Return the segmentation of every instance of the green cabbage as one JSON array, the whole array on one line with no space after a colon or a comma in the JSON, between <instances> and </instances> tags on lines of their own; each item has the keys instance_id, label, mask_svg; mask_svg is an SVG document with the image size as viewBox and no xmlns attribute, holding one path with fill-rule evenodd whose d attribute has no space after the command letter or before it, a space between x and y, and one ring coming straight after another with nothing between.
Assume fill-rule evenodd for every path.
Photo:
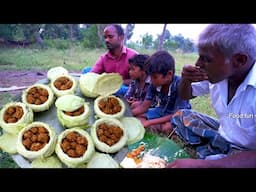
<instances>
[{"instance_id":1,"label":"green cabbage","mask_svg":"<svg viewBox=\"0 0 256 192\"><path fill-rule=\"evenodd\" d=\"M108 154L101 153L97 152L95 152L95 153L89 162L88 162L86 167L89 168L120 168L119 164Z\"/></svg>"},{"instance_id":2,"label":"green cabbage","mask_svg":"<svg viewBox=\"0 0 256 192\"><path fill-rule=\"evenodd\" d=\"M143 138L145 133L145 129L141 122L136 118L134 117L124 117L120 119L120 120L126 130L128 134L127 146L128 145L135 143L139 141Z\"/></svg>"},{"instance_id":3,"label":"green cabbage","mask_svg":"<svg viewBox=\"0 0 256 192\"><path fill-rule=\"evenodd\" d=\"M42 84L35 84L29 87L25 90L23 91L22 96L22 102L26 104L28 106L35 112L40 112L45 111L49 109L53 103L55 98L54 95L53 91L51 90L49 86ZM32 87L36 87L46 89L48 92L48 100L44 103L40 105L32 104L28 103L26 97L28 93L28 92Z\"/></svg>"},{"instance_id":4,"label":"green cabbage","mask_svg":"<svg viewBox=\"0 0 256 192\"><path fill-rule=\"evenodd\" d=\"M102 96L107 96L112 94L119 90L123 82L122 77L120 74L116 73L102 73L97 80L93 89L93 92L97 93Z\"/></svg>"},{"instance_id":5,"label":"green cabbage","mask_svg":"<svg viewBox=\"0 0 256 192\"><path fill-rule=\"evenodd\" d=\"M18 133L17 146L17 150L19 154L30 160L33 160L40 157L43 158L51 156L53 153L56 145L57 139L57 134L54 128L47 124L42 122L33 122L25 127ZM43 127L47 129L49 133L50 140L48 142L44 147L37 151L31 151L26 149L22 142L23 139L22 139L24 132L28 130L33 127Z\"/></svg>"},{"instance_id":6,"label":"green cabbage","mask_svg":"<svg viewBox=\"0 0 256 192\"><path fill-rule=\"evenodd\" d=\"M126 130L124 128L123 124L118 120L114 118L108 118L104 117L106 118L102 118L95 121L91 129L91 135L94 143L97 149L102 152L110 153L114 153L118 151L125 146L127 141L128 137ZM123 131L123 135L118 142L111 146L110 146L103 142L99 140L97 134L97 130L99 125L103 124L104 123L105 123L109 125L112 125L120 127Z\"/></svg>"},{"instance_id":7,"label":"green cabbage","mask_svg":"<svg viewBox=\"0 0 256 192\"><path fill-rule=\"evenodd\" d=\"M79 83L80 89L83 95L87 97L90 97L95 98L100 95L105 96L110 95L114 93L118 90L119 90L123 82L121 75L117 73L105 73L99 74L101 75L91 72L90 72L80 76Z\"/></svg>"},{"instance_id":8,"label":"green cabbage","mask_svg":"<svg viewBox=\"0 0 256 192\"><path fill-rule=\"evenodd\" d=\"M89 123L90 109L87 103L84 103L84 113L78 116L71 116L67 115L61 110L57 109L57 115L58 119L62 126L66 127L67 128L78 127L84 129L88 128L89 127Z\"/></svg>"},{"instance_id":9,"label":"green cabbage","mask_svg":"<svg viewBox=\"0 0 256 192\"><path fill-rule=\"evenodd\" d=\"M52 79L51 83L50 81L50 86L52 90L57 97L64 95L71 94L75 94L77 87L78 83L77 82L74 78L73 76L69 75L59 75ZM72 87L69 89L65 90L61 90L57 89L54 85L55 80L56 80L61 77L65 77L72 81L73 83Z\"/></svg>"},{"instance_id":10,"label":"green cabbage","mask_svg":"<svg viewBox=\"0 0 256 192\"><path fill-rule=\"evenodd\" d=\"M93 155L95 151L95 149L94 144L91 138L91 137L86 131L79 128L70 128L72 129L67 129L62 132L61 133L58 137L57 145L56 146L55 151L60 160L69 167L74 168L81 166L83 166L83 164L87 163ZM83 155L83 156L77 158L73 158L64 153L61 147L62 140L65 138L68 133L70 133L71 132L77 132L86 138L88 142L87 149Z\"/></svg>"},{"instance_id":11,"label":"green cabbage","mask_svg":"<svg viewBox=\"0 0 256 192\"><path fill-rule=\"evenodd\" d=\"M60 160L55 156L57 155L53 155L48 157L42 158L38 158L32 161L31 163L31 167L34 168L62 168L62 164Z\"/></svg>"},{"instance_id":12,"label":"green cabbage","mask_svg":"<svg viewBox=\"0 0 256 192\"><path fill-rule=\"evenodd\" d=\"M83 105L84 105L84 99L78 96L74 95L64 95L59 97L58 97L55 103L55 106L59 109L65 111L67 111L71 112L77 110L79 108Z\"/></svg>"},{"instance_id":13,"label":"green cabbage","mask_svg":"<svg viewBox=\"0 0 256 192\"><path fill-rule=\"evenodd\" d=\"M16 145L17 139L17 135L13 134L4 133L4 134L0 136L0 149L1 149L6 152L12 154L18 153L17 152Z\"/></svg>"},{"instance_id":14,"label":"green cabbage","mask_svg":"<svg viewBox=\"0 0 256 192\"><path fill-rule=\"evenodd\" d=\"M64 67L58 66L59 67L54 67L48 70L47 74L47 78L51 81L58 76L63 75L68 75L69 73Z\"/></svg>"},{"instance_id":15,"label":"green cabbage","mask_svg":"<svg viewBox=\"0 0 256 192\"><path fill-rule=\"evenodd\" d=\"M57 108L57 115L58 119L62 126L63 126L67 128L78 127L84 129L89 127L89 123L88 125L89 120L90 110L88 103L85 102L83 98L80 97L75 95L65 95L60 97L56 100L55 104ZM66 115L63 111L70 112L74 111L78 109L83 106L84 106L84 112L78 116L74 116Z\"/></svg>"},{"instance_id":16,"label":"green cabbage","mask_svg":"<svg viewBox=\"0 0 256 192\"><path fill-rule=\"evenodd\" d=\"M93 93L93 89L94 87L96 82L100 75L96 73L88 72L90 73L82 74L79 79L79 84L80 90L83 95L87 97L94 98L95 98L100 95L99 94L94 92Z\"/></svg>"},{"instance_id":17,"label":"green cabbage","mask_svg":"<svg viewBox=\"0 0 256 192\"><path fill-rule=\"evenodd\" d=\"M105 117L114 118L119 118L123 117L124 113L126 109L124 102L119 98L113 95L109 95L111 96L99 96L99 97L95 99L94 104L94 111L97 116L101 118ZM119 103L121 106L121 111L117 113L113 114L107 114L101 111L99 107L99 105L98 105L101 100L101 99L105 99L109 98L110 97L117 99Z\"/></svg>"},{"instance_id":18,"label":"green cabbage","mask_svg":"<svg viewBox=\"0 0 256 192\"><path fill-rule=\"evenodd\" d=\"M18 134L18 133L22 128L31 123L32 123L34 116L34 114L31 108L27 106L23 103L19 102L10 102L5 105L0 112L0 125L3 129L5 131L8 133L13 134ZM12 106L18 106L22 107L23 111L23 116L15 123L6 123L4 120L4 115L6 110Z\"/></svg>"}]
</instances>

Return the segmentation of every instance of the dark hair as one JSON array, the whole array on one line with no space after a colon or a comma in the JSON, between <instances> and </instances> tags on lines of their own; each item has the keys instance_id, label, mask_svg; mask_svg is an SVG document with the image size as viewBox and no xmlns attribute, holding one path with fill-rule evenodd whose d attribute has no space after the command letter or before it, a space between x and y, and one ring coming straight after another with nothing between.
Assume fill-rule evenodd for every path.
<instances>
[{"instance_id":1,"label":"dark hair","mask_svg":"<svg viewBox=\"0 0 256 192\"><path fill-rule=\"evenodd\" d=\"M109 24L111 25L107 25L109 26L107 27L112 26L115 28L118 35L119 36L124 36L124 31L121 25L117 24Z\"/></svg>"},{"instance_id":2,"label":"dark hair","mask_svg":"<svg viewBox=\"0 0 256 192\"><path fill-rule=\"evenodd\" d=\"M146 61L149 57L149 55L143 54L140 54L136 55L128 59L130 60L128 60L129 64L130 64L140 67L141 70L145 70L146 71L145 63Z\"/></svg>"},{"instance_id":3,"label":"dark hair","mask_svg":"<svg viewBox=\"0 0 256 192\"><path fill-rule=\"evenodd\" d=\"M146 61L146 65L149 76L150 75L154 73L159 73L164 75L162 76L166 76L166 75L169 70L172 70L175 75L175 61L172 55L170 54L166 51L158 51L156 52L150 56L150 58Z\"/></svg>"}]
</instances>

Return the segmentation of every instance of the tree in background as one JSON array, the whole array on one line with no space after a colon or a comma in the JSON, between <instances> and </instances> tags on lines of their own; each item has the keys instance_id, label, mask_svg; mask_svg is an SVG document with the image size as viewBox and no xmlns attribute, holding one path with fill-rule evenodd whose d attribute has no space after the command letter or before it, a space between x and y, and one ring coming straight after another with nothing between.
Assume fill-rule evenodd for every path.
<instances>
[{"instance_id":1,"label":"tree in background","mask_svg":"<svg viewBox=\"0 0 256 192\"><path fill-rule=\"evenodd\" d=\"M167 24L164 24L162 33L159 39L158 50L157 48L158 51L162 50L163 46L163 42L164 42L165 35Z\"/></svg>"},{"instance_id":2,"label":"tree in background","mask_svg":"<svg viewBox=\"0 0 256 192\"><path fill-rule=\"evenodd\" d=\"M154 47L153 46L153 35L147 33L143 36L142 37L142 41L141 42L143 47L147 49Z\"/></svg>"},{"instance_id":3,"label":"tree in background","mask_svg":"<svg viewBox=\"0 0 256 192\"><path fill-rule=\"evenodd\" d=\"M36 38L39 31L42 26L42 24L1 24L0 27L0 36L5 42L18 45L26 45L30 44L35 43L37 38Z\"/></svg>"},{"instance_id":4,"label":"tree in background","mask_svg":"<svg viewBox=\"0 0 256 192\"><path fill-rule=\"evenodd\" d=\"M0 24L0 40L1 44L5 43L14 45L25 46L35 44L37 43L41 47L51 47L59 49L67 49L71 47L74 43L82 45L87 48L103 48L104 46L103 30L109 24ZM194 43L180 35L171 36L170 30L166 29L167 24L163 24L163 31L161 35L158 35L156 39L154 40L152 35L148 33L142 36L138 42L129 42L129 45L126 44L127 40L128 40L132 37L135 24L127 24L124 30L125 34L125 38L124 42L126 46L132 46L132 48L141 47L148 49L154 49L159 50L163 49L170 50L180 50L183 52L191 52L196 50Z\"/></svg>"},{"instance_id":5,"label":"tree in background","mask_svg":"<svg viewBox=\"0 0 256 192\"><path fill-rule=\"evenodd\" d=\"M135 24L127 24L125 29L124 32L124 44L126 45L127 40L128 40L132 37L134 28L135 28Z\"/></svg>"},{"instance_id":6,"label":"tree in background","mask_svg":"<svg viewBox=\"0 0 256 192\"><path fill-rule=\"evenodd\" d=\"M46 39L69 39L72 41L76 40L77 39L81 39L81 33L80 35L81 30L80 29L79 24L45 24L44 29L44 34L43 34Z\"/></svg>"},{"instance_id":7,"label":"tree in background","mask_svg":"<svg viewBox=\"0 0 256 192\"><path fill-rule=\"evenodd\" d=\"M108 24L97 24L97 28L98 42L98 47L103 47L104 43L103 33L105 28L107 25Z\"/></svg>"}]
</instances>

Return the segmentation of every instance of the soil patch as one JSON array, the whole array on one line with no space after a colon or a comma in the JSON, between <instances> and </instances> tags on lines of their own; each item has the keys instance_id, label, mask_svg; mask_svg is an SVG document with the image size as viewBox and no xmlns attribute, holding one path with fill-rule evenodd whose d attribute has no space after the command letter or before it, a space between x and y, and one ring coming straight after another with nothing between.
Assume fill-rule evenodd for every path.
<instances>
[{"instance_id":1,"label":"soil patch","mask_svg":"<svg viewBox=\"0 0 256 192\"><path fill-rule=\"evenodd\" d=\"M38 71L18 70L2 70L4 71L0 71L0 87L2 88L6 88L14 86L20 87L24 86L28 86L32 85L38 81L38 80L46 78L47 71ZM22 88L18 90L8 91L12 96L15 96L22 92ZM5 92L0 92L0 94L4 93Z\"/></svg>"}]
</instances>

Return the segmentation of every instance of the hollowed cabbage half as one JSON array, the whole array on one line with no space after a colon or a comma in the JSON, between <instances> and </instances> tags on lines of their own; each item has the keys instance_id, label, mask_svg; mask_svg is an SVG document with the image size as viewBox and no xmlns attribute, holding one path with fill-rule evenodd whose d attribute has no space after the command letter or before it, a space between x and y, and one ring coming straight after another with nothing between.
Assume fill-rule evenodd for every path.
<instances>
[{"instance_id":1,"label":"hollowed cabbage half","mask_svg":"<svg viewBox=\"0 0 256 192\"><path fill-rule=\"evenodd\" d=\"M47 78L51 81L58 76L63 75L67 75L69 74L68 70L63 67L59 66L58 67L54 67L48 70L47 74Z\"/></svg>"},{"instance_id":2,"label":"hollowed cabbage half","mask_svg":"<svg viewBox=\"0 0 256 192\"><path fill-rule=\"evenodd\" d=\"M53 128L49 125L45 123L36 121L30 124L25 127L19 132L17 142L17 150L19 154L30 160L33 160L37 158L43 158L51 156L53 153L56 145L57 139L57 134L54 128ZM44 147L37 151L33 151L26 149L22 142L23 140L23 135L26 131L31 129L33 127L42 127L46 128L49 134L49 140L47 144Z\"/></svg>"},{"instance_id":3,"label":"hollowed cabbage half","mask_svg":"<svg viewBox=\"0 0 256 192\"><path fill-rule=\"evenodd\" d=\"M26 104L28 106L35 112L40 112L45 111L49 109L53 103L55 98L54 95L53 91L51 89L48 85L40 84L35 84L31 86L30 86L25 90L23 91L22 96L22 102ZM28 93L31 88L34 88L32 87L42 88L46 90L47 90L48 94L48 99L44 103L39 105L28 103L27 98Z\"/></svg>"},{"instance_id":4,"label":"hollowed cabbage half","mask_svg":"<svg viewBox=\"0 0 256 192\"><path fill-rule=\"evenodd\" d=\"M133 117L124 117L120 119L120 120L126 130L128 134L127 146L128 145L135 143L139 141L143 138L145 133L145 129L141 122L137 118Z\"/></svg>"},{"instance_id":5,"label":"hollowed cabbage half","mask_svg":"<svg viewBox=\"0 0 256 192\"><path fill-rule=\"evenodd\" d=\"M108 154L103 153L95 152L93 156L88 163L87 162L86 168L120 168L119 164Z\"/></svg>"},{"instance_id":6,"label":"hollowed cabbage half","mask_svg":"<svg viewBox=\"0 0 256 192\"><path fill-rule=\"evenodd\" d=\"M34 168L62 168L62 162L60 161L56 155L51 155L51 156L43 158L38 158L32 161L31 163L31 167Z\"/></svg>"},{"instance_id":7,"label":"hollowed cabbage half","mask_svg":"<svg viewBox=\"0 0 256 192\"><path fill-rule=\"evenodd\" d=\"M114 93L119 90L123 82L122 76L118 73L102 73L99 77L95 84L94 89L93 87L93 92L97 93L102 96L105 96L110 95Z\"/></svg>"},{"instance_id":8,"label":"hollowed cabbage half","mask_svg":"<svg viewBox=\"0 0 256 192\"><path fill-rule=\"evenodd\" d=\"M9 103L8 103L1 109L0 114L0 125L3 129L5 131L8 133L13 134L18 134L18 133L22 128L31 123L32 123L34 115L33 111L32 110L28 105L27 107L24 103L18 102L11 102ZM19 106L22 108L23 112L23 116L15 123L9 123L5 122L4 117L4 115L7 109L13 106Z\"/></svg>"},{"instance_id":9,"label":"hollowed cabbage half","mask_svg":"<svg viewBox=\"0 0 256 192\"><path fill-rule=\"evenodd\" d=\"M99 97L95 99L94 104L94 110L96 115L101 118L105 117L112 118L119 118L123 117L124 113L126 109L124 102L119 98L113 95L109 95L111 96L99 96ZM114 114L109 114L105 113L101 110L99 106L99 102L102 100L107 100L109 98L115 98L118 102L121 107L121 110L118 112Z\"/></svg>"},{"instance_id":10,"label":"hollowed cabbage half","mask_svg":"<svg viewBox=\"0 0 256 192\"><path fill-rule=\"evenodd\" d=\"M58 119L62 126L66 127L67 128L78 127L83 128L87 128L89 127L88 122L89 121L90 109L88 103L85 102L83 98L80 97L75 95L65 95L58 98L55 103L57 110L57 115ZM83 106L84 108L84 112L81 114L77 116L71 116L64 113L64 111L67 112L72 112L78 109Z\"/></svg>"},{"instance_id":11,"label":"hollowed cabbage half","mask_svg":"<svg viewBox=\"0 0 256 192\"><path fill-rule=\"evenodd\" d=\"M83 94L87 97L91 97L94 98L100 95L103 96L110 95L114 93L118 90L119 90L123 82L121 75L117 73L106 73L98 74L91 72L90 72L80 76L79 83L80 89Z\"/></svg>"},{"instance_id":12,"label":"hollowed cabbage half","mask_svg":"<svg viewBox=\"0 0 256 192\"><path fill-rule=\"evenodd\" d=\"M69 94L75 94L77 87L78 84L76 80L70 75L60 75L58 76L57 76L51 80L50 85L51 88L54 93L57 97ZM70 82L71 80L73 84L72 84L71 88L64 90L60 90L55 87L54 83L58 78L62 78L60 77L64 77L70 80Z\"/></svg>"},{"instance_id":13,"label":"hollowed cabbage half","mask_svg":"<svg viewBox=\"0 0 256 192\"><path fill-rule=\"evenodd\" d=\"M8 153L13 154L17 153L16 142L17 144L17 135L15 134L4 133L4 134L0 136L0 149Z\"/></svg>"},{"instance_id":14,"label":"hollowed cabbage half","mask_svg":"<svg viewBox=\"0 0 256 192\"><path fill-rule=\"evenodd\" d=\"M118 120L114 118L102 118L95 121L91 129L91 135L94 143L97 149L102 152L110 153L114 153L118 151L123 148L126 144L128 137L127 133L122 123ZM111 146L110 146L103 142L99 140L98 136L97 135L97 130L99 126L100 125L104 123L108 125L111 125L120 127L123 131L123 134L119 141Z\"/></svg>"},{"instance_id":15,"label":"hollowed cabbage half","mask_svg":"<svg viewBox=\"0 0 256 192\"><path fill-rule=\"evenodd\" d=\"M58 137L57 145L56 146L55 151L60 160L69 167L73 168L82 166L83 165L88 162L95 152L95 149L94 144L91 137L86 131L79 128L70 128L72 129L67 129L62 132L61 133ZM75 158L71 157L64 152L61 147L62 140L65 138L68 133L70 133L71 132L76 132L86 138L87 142L88 143L87 148L83 155L80 157Z\"/></svg>"}]
</instances>

